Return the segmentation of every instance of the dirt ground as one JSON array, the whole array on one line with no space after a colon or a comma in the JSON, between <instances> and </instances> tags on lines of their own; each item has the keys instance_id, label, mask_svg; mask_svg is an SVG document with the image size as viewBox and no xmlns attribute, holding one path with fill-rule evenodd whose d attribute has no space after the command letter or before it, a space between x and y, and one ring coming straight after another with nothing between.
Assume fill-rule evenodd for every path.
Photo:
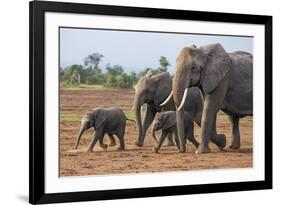
<instances>
[{"instance_id":1,"label":"dirt ground","mask_svg":"<svg viewBox=\"0 0 281 205\"><path fill-rule=\"evenodd\" d=\"M129 121L126 128L125 141L126 151L117 151L118 146L110 147L106 150L102 150L97 143L92 153L87 153L86 149L90 142L92 135L92 129L85 132L81 139L80 144L77 150L74 149L77 135L79 131L81 116L88 110L98 107L119 107L125 111L127 117L132 118L135 116L130 111L132 106L134 94L134 90L128 90L96 88L83 88L81 89L61 89L60 94L60 176L76 176L91 175L112 174L129 173L152 172L177 171L206 169L223 168L237 168L252 167L253 163L253 153L252 128L253 126L252 117L247 117L240 120L241 144L240 150L233 151L226 147L224 151L219 151L215 145L210 142L211 153L198 155L195 154L195 147L191 144L187 144L187 153L178 153L175 146L170 147L162 146L158 154L151 152L154 145L154 141L151 135L151 129L148 130L143 147L138 147L133 144L137 135L137 126ZM230 144L230 125L226 115L220 112L218 116L217 127L218 133L223 133L227 135L227 143ZM199 141L199 127L195 126L195 136ZM105 136L105 143L109 144L108 136ZM117 144L119 139L116 139Z\"/></svg>"}]
</instances>

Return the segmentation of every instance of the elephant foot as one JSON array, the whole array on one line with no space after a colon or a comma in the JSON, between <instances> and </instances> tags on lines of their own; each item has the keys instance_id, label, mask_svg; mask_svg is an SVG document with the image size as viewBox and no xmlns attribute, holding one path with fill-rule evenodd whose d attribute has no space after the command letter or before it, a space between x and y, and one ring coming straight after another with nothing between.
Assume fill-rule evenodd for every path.
<instances>
[{"instance_id":1,"label":"elephant foot","mask_svg":"<svg viewBox=\"0 0 281 205\"><path fill-rule=\"evenodd\" d=\"M92 153L94 151L90 148L88 149L87 150L88 153Z\"/></svg>"},{"instance_id":2,"label":"elephant foot","mask_svg":"<svg viewBox=\"0 0 281 205\"><path fill-rule=\"evenodd\" d=\"M182 149L179 149L178 152L181 153L185 153L186 152L186 148Z\"/></svg>"},{"instance_id":3,"label":"elephant foot","mask_svg":"<svg viewBox=\"0 0 281 205\"><path fill-rule=\"evenodd\" d=\"M223 134L217 134L215 143L221 151L222 150L223 150L226 145L226 136Z\"/></svg>"},{"instance_id":4,"label":"elephant foot","mask_svg":"<svg viewBox=\"0 0 281 205\"><path fill-rule=\"evenodd\" d=\"M169 146L175 146L174 142L173 141L169 141L164 145L168 147Z\"/></svg>"},{"instance_id":5,"label":"elephant foot","mask_svg":"<svg viewBox=\"0 0 281 205\"><path fill-rule=\"evenodd\" d=\"M115 146L116 144L116 142L110 142L109 146Z\"/></svg>"},{"instance_id":6,"label":"elephant foot","mask_svg":"<svg viewBox=\"0 0 281 205\"><path fill-rule=\"evenodd\" d=\"M209 153L210 151L209 147L208 146L204 146L201 144L200 144L195 153L198 154Z\"/></svg>"},{"instance_id":7,"label":"elephant foot","mask_svg":"<svg viewBox=\"0 0 281 205\"><path fill-rule=\"evenodd\" d=\"M135 145L139 147L142 147L143 145L143 143L138 142L140 141L135 141Z\"/></svg>"},{"instance_id":8,"label":"elephant foot","mask_svg":"<svg viewBox=\"0 0 281 205\"><path fill-rule=\"evenodd\" d=\"M152 150L154 153L159 153L158 150L159 152L159 148L155 147L153 147Z\"/></svg>"},{"instance_id":9,"label":"elephant foot","mask_svg":"<svg viewBox=\"0 0 281 205\"><path fill-rule=\"evenodd\" d=\"M101 147L101 148L105 150L109 147L108 146L107 144L103 144L99 146Z\"/></svg>"},{"instance_id":10,"label":"elephant foot","mask_svg":"<svg viewBox=\"0 0 281 205\"><path fill-rule=\"evenodd\" d=\"M233 143L228 147L231 149L239 149L240 148L240 144L237 144Z\"/></svg>"},{"instance_id":11,"label":"elephant foot","mask_svg":"<svg viewBox=\"0 0 281 205\"><path fill-rule=\"evenodd\" d=\"M124 151L126 149L124 147L120 147L116 150L120 151Z\"/></svg>"}]
</instances>

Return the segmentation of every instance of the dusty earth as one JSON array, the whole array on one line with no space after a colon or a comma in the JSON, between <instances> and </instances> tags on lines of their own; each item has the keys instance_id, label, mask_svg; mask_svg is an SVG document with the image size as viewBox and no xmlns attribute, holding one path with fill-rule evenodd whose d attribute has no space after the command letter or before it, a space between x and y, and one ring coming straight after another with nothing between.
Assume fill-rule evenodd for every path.
<instances>
[{"instance_id":1,"label":"dusty earth","mask_svg":"<svg viewBox=\"0 0 281 205\"><path fill-rule=\"evenodd\" d=\"M60 176L76 176L91 175L112 174L129 173L152 172L176 171L205 169L224 168L233 168L252 167L253 164L252 117L247 117L240 120L241 143L242 145L240 150L233 151L226 147L225 151L219 151L215 145L210 142L211 153L198 155L195 154L195 147L191 144L187 144L187 153L178 153L175 146L169 147L163 146L158 154L152 152L152 147L155 145L149 128L145 141L144 147L135 147L134 142L138 132L135 124L131 122L127 123L125 138L126 151L117 151L118 146L110 147L106 150L101 149L97 143L92 153L87 153L86 149L92 137L92 130L88 130L82 137L78 149L74 150L77 135L79 131L81 117L86 111L96 107L119 107L125 111L127 117L134 118L134 114L130 112L132 106L134 94L134 90L107 89L96 87L95 88L61 89L60 94ZM219 112L217 126L218 133L223 133L227 135L227 143L230 144L230 126L226 115ZM198 141L199 127L195 127L195 135ZM105 136L105 143L109 144L108 136Z\"/></svg>"}]
</instances>

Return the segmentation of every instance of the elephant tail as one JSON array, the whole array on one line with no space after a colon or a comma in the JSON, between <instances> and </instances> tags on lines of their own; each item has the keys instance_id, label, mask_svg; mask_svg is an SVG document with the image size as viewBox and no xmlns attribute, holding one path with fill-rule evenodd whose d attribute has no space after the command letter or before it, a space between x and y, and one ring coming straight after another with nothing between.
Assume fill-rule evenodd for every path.
<instances>
[{"instance_id":1,"label":"elephant tail","mask_svg":"<svg viewBox=\"0 0 281 205\"><path fill-rule=\"evenodd\" d=\"M135 123L136 125L136 121L132 119L126 118L127 121L131 121Z\"/></svg>"}]
</instances>

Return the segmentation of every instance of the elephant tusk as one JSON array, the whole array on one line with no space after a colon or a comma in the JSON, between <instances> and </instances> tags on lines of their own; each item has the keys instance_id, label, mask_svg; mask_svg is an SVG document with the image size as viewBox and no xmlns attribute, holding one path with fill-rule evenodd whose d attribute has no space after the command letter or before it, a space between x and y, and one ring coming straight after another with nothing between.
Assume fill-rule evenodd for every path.
<instances>
[{"instance_id":1,"label":"elephant tusk","mask_svg":"<svg viewBox=\"0 0 281 205\"><path fill-rule=\"evenodd\" d=\"M171 92L164 102L163 102L159 105L162 106L169 102L170 100L173 96L173 89Z\"/></svg>"},{"instance_id":2,"label":"elephant tusk","mask_svg":"<svg viewBox=\"0 0 281 205\"><path fill-rule=\"evenodd\" d=\"M200 95L203 102L204 100L204 96L201 89L200 90Z\"/></svg>"},{"instance_id":3,"label":"elephant tusk","mask_svg":"<svg viewBox=\"0 0 281 205\"><path fill-rule=\"evenodd\" d=\"M185 100L187 96L188 88L185 88L184 94L180 105L177 110L177 111L181 110L181 109L185 102Z\"/></svg>"}]
</instances>

